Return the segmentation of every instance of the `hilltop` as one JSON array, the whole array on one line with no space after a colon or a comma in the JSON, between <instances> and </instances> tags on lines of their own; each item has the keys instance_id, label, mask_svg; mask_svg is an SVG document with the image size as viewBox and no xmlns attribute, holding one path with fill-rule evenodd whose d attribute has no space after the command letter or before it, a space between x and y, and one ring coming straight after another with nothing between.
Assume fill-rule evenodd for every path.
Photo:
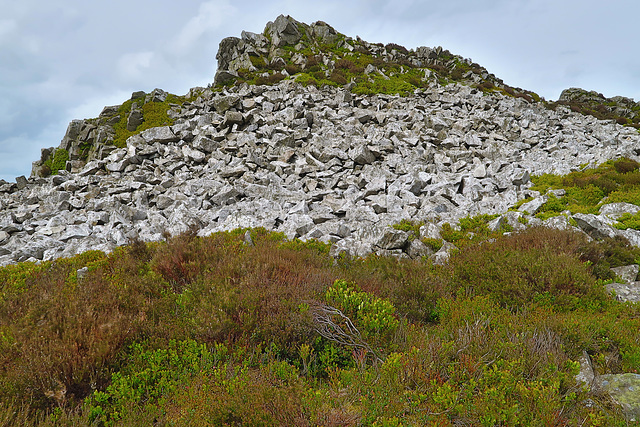
<instances>
[{"instance_id":1,"label":"hilltop","mask_svg":"<svg viewBox=\"0 0 640 427\"><path fill-rule=\"evenodd\" d=\"M121 105L105 107L99 117L72 121L59 147L43 149L30 177L0 184L0 314L0 392L33 406L1 402L0 419L62 420L110 425L142 418L169 424L209 418L213 424L390 425L433 422L535 425L542 418L552 425L621 422L639 407L607 386L633 380L638 366L638 263L640 259L640 160L639 105L630 99L569 88L556 103L541 99L533 92L510 86L479 65L440 48L374 44L341 34L323 21L308 25L281 15L260 34L246 32L221 41L213 84L178 96L161 91L136 92ZM249 384L259 384L257 393L248 392Z\"/></svg>"}]
</instances>

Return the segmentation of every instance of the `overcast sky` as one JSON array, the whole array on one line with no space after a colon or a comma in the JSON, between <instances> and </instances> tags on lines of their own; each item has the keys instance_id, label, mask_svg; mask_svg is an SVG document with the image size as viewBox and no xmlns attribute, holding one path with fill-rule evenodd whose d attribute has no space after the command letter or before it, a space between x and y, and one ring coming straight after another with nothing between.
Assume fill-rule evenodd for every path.
<instances>
[{"instance_id":1,"label":"overcast sky","mask_svg":"<svg viewBox=\"0 0 640 427\"><path fill-rule=\"evenodd\" d=\"M255 1L203 0L10 0L0 0L0 178L11 182L17 176L30 174L31 162L40 158L40 148L58 146L71 119L96 117L105 105L117 105L128 99L133 91L150 91L157 87L181 96L194 86L205 86L212 81L217 66L215 57L220 39L229 36L240 36L241 31L261 32L268 21L272 21L280 14L288 14L301 22L325 21L340 32L372 42L397 43L409 48L441 46L456 54L472 59L509 84L531 90L550 100L556 100L563 88L579 87L600 92L607 96L621 95L640 100L640 38L637 33L640 4L637 0L347 0L304 1L300 0Z\"/></svg>"}]
</instances>

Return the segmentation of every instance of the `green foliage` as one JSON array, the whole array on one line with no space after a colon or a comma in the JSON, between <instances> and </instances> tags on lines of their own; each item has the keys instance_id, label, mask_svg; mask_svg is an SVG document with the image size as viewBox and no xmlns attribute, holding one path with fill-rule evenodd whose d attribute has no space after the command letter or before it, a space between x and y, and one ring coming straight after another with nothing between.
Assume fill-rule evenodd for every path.
<instances>
[{"instance_id":1,"label":"green foliage","mask_svg":"<svg viewBox=\"0 0 640 427\"><path fill-rule=\"evenodd\" d=\"M632 228L630 229L640 230L640 212L633 214L629 213L625 213L618 219L618 223L613 226L619 229L625 229Z\"/></svg>"},{"instance_id":2,"label":"green foliage","mask_svg":"<svg viewBox=\"0 0 640 427\"><path fill-rule=\"evenodd\" d=\"M325 294L325 298L328 304L334 306L350 317L354 317L367 334L383 334L392 332L398 327L399 323L394 314L396 310L390 301L376 297L374 295L361 291L355 283L350 283L344 280L336 280L332 286L328 288Z\"/></svg>"},{"instance_id":3,"label":"green foliage","mask_svg":"<svg viewBox=\"0 0 640 427\"><path fill-rule=\"evenodd\" d=\"M409 239L412 240L419 236L420 236L420 229L424 224L424 222L418 221L414 221L403 219L399 223L391 225L394 229L411 233L409 236Z\"/></svg>"},{"instance_id":4,"label":"green foliage","mask_svg":"<svg viewBox=\"0 0 640 427\"><path fill-rule=\"evenodd\" d=\"M445 241L451 242L453 243L457 242L461 240L465 237L465 233L463 231L454 229L449 223L444 223L442 226L441 235Z\"/></svg>"},{"instance_id":5,"label":"green foliage","mask_svg":"<svg viewBox=\"0 0 640 427\"><path fill-rule=\"evenodd\" d=\"M478 246L471 247L455 256L450 263L452 278L452 285L456 287L456 292L466 295L489 295L502 305L516 309L523 307L537 295L548 292L554 296L557 309L573 309L581 298L588 298L599 304L605 304L607 297L604 289L597 285L586 266L579 262L577 248L585 243L578 236L566 235L559 235L552 230L544 228L531 228L517 236L509 236L494 242L486 242Z\"/></svg>"},{"instance_id":6,"label":"green foliage","mask_svg":"<svg viewBox=\"0 0 640 427\"><path fill-rule=\"evenodd\" d=\"M422 238L421 240L424 244L435 252L439 251L442 247L443 243L441 239L429 238Z\"/></svg>"},{"instance_id":7,"label":"green foliage","mask_svg":"<svg viewBox=\"0 0 640 427\"><path fill-rule=\"evenodd\" d=\"M52 156L44 162L43 166L47 173L46 175L56 175L61 170L65 170L66 163L69 159L69 155L68 151L62 148L56 148Z\"/></svg>"},{"instance_id":8,"label":"green foliage","mask_svg":"<svg viewBox=\"0 0 640 427\"><path fill-rule=\"evenodd\" d=\"M415 86L408 82L406 76L402 75L394 75L388 78L378 75L373 75L367 79L362 79L352 90L353 93L361 95L370 95L382 93L385 94L407 96L415 90Z\"/></svg>"},{"instance_id":9,"label":"green foliage","mask_svg":"<svg viewBox=\"0 0 640 427\"><path fill-rule=\"evenodd\" d=\"M566 194L558 199L554 194L549 194L549 199L537 212L536 217L544 220L566 210L572 213L585 213L596 214L602 205L608 203L624 202L640 205L640 172L637 162L624 158L606 162L595 168L571 173L565 176L552 175L548 174L531 177L534 185L531 189L544 193L551 189L565 189ZM625 216L625 221L630 221L629 225L634 223L631 217ZM619 228L625 228L625 224L621 224Z\"/></svg>"},{"instance_id":10,"label":"green foliage","mask_svg":"<svg viewBox=\"0 0 640 427\"><path fill-rule=\"evenodd\" d=\"M459 219L459 230L447 223L443 224L441 234L444 240L455 244L464 246L479 242L500 235L504 232L509 230L501 230L497 232L491 232L488 227L488 223L499 215L480 214L482 215L470 216Z\"/></svg>"},{"instance_id":11,"label":"green foliage","mask_svg":"<svg viewBox=\"0 0 640 427\"><path fill-rule=\"evenodd\" d=\"M168 112L172 104L182 105L186 100L186 98L171 94L168 94L165 102L149 102L145 103L140 107L143 115L143 123L137 127L134 131L127 130L127 119L134 103L144 101L142 100L128 100L119 107L118 114L120 119L114 126L115 134L113 144L120 148L126 146L126 140L131 136L139 133L150 128L162 126L169 126L174 124L174 120L168 116Z\"/></svg>"},{"instance_id":12,"label":"green foliage","mask_svg":"<svg viewBox=\"0 0 640 427\"><path fill-rule=\"evenodd\" d=\"M113 374L110 384L104 392L94 392L89 402L88 409L91 421L98 421L107 426L112 425L126 415L127 408L139 404L150 405L161 404L163 395L173 392L184 379L204 370L211 369L215 358L207 349L205 345L190 340L178 342L171 340L166 348L151 350L145 350L141 344L133 343L130 349L131 354L124 369Z\"/></svg>"}]
</instances>

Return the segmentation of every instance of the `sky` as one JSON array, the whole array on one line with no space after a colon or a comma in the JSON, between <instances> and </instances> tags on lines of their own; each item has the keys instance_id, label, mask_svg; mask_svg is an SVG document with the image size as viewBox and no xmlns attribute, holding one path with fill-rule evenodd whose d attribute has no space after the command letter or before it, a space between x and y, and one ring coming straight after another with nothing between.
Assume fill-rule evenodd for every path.
<instances>
[{"instance_id":1,"label":"sky","mask_svg":"<svg viewBox=\"0 0 640 427\"><path fill-rule=\"evenodd\" d=\"M227 36L239 37L243 30L259 33L280 14L289 15L302 22L324 21L345 35L376 43L396 43L409 48L440 46L480 64L510 85L534 91L548 100L556 100L564 88L578 87L599 92L608 97L620 95L640 100L640 40L636 18L640 15L640 3L636 0L405 0L246 0L242 1L220 0L0 0L0 178L10 182L20 175L30 176L32 162L39 159L41 148L58 146L71 120L97 117L104 106L122 104L135 91L159 88L182 96L191 88L212 83L217 68L216 55L220 41Z\"/></svg>"}]
</instances>

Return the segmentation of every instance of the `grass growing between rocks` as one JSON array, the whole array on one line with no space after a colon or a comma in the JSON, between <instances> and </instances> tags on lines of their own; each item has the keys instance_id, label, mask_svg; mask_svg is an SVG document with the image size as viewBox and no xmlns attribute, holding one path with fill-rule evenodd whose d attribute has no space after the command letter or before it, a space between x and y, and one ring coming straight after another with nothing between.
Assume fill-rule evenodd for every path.
<instances>
[{"instance_id":1,"label":"grass growing between rocks","mask_svg":"<svg viewBox=\"0 0 640 427\"><path fill-rule=\"evenodd\" d=\"M148 102L144 103L144 99L129 100L123 103L118 110L119 120L113 127L115 132L113 143L116 147L121 148L126 146L126 141L130 136L141 133L143 131L151 128L163 126L169 126L174 124L174 120L167 114L172 104L182 105L186 99L177 95L167 94L166 100L159 102ZM143 104L138 106L142 110L143 122L133 131L127 130L127 119L134 103Z\"/></svg>"},{"instance_id":2,"label":"grass growing between rocks","mask_svg":"<svg viewBox=\"0 0 640 427\"><path fill-rule=\"evenodd\" d=\"M549 199L540 209L536 215L542 219L557 215L566 210L572 213L580 213L597 214L603 204L623 202L640 205L640 164L630 159L623 158L616 160L608 161L595 168L572 173L563 176L548 174L531 177L534 185L531 189L539 191L543 194L549 190L564 189L567 193L559 198L551 194ZM625 222L634 229L637 224L632 217L625 217Z\"/></svg>"},{"instance_id":3,"label":"grass growing between rocks","mask_svg":"<svg viewBox=\"0 0 640 427\"><path fill-rule=\"evenodd\" d=\"M92 252L39 265L27 263L0 268L0 421L8 425L378 425L627 425L621 412L604 396L591 394L575 384L578 357L587 350L599 373L637 372L640 367L640 311L637 305L619 303L608 294L594 272L594 263L584 257L600 248L576 233L540 228L534 228L462 248L444 267L421 261L370 256L364 259L331 259L324 244L285 241L282 235L259 229L251 230L254 246L243 244L244 229L201 238L190 232L158 243L134 242L111 253Z\"/></svg>"}]
</instances>

